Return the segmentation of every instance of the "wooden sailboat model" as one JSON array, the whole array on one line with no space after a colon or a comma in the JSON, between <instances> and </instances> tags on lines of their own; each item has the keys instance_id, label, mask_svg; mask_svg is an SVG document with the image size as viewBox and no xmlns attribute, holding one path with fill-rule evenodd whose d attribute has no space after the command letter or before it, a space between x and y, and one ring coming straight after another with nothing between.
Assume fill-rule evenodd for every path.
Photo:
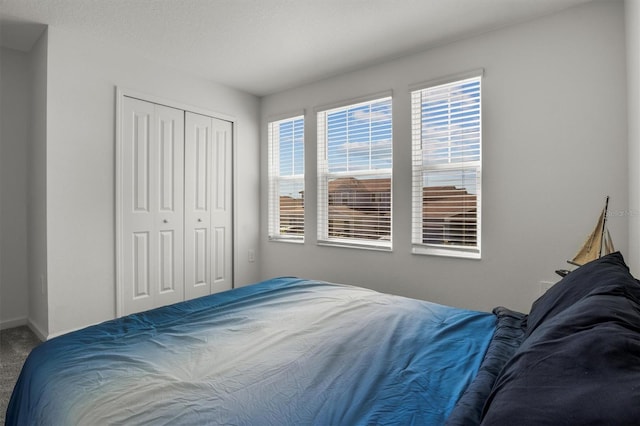
<instances>
[{"instance_id":1,"label":"wooden sailboat model","mask_svg":"<svg viewBox=\"0 0 640 426\"><path fill-rule=\"evenodd\" d=\"M566 261L569 263L577 266L581 266L591 261L599 258L615 251L615 249L610 234L606 225L609 196L607 196L604 207L598 219L598 221L594 229L588 237L573 259ZM555 272L562 276L566 275L571 271L565 270L558 270Z\"/></svg>"}]
</instances>

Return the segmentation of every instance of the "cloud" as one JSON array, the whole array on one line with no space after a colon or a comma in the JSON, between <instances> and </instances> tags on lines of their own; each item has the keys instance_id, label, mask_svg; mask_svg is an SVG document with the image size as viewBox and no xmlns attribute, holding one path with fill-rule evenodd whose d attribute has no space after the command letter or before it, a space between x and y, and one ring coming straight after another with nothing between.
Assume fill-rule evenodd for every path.
<instances>
[{"instance_id":1,"label":"cloud","mask_svg":"<svg viewBox=\"0 0 640 426\"><path fill-rule=\"evenodd\" d=\"M381 140L370 141L360 142L347 142L333 148L336 150L332 153L344 154L348 150L350 154L359 153L366 153L368 154L371 149L371 151L390 150L392 147L392 139L385 139Z\"/></svg>"},{"instance_id":2,"label":"cloud","mask_svg":"<svg viewBox=\"0 0 640 426\"><path fill-rule=\"evenodd\" d=\"M368 111L359 109L352 112L352 118L359 121L391 121L391 112L390 108L385 108L384 110Z\"/></svg>"},{"instance_id":3,"label":"cloud","mask_svg":"<svg viewBox=\"0 0 640 426\"><path fill-rule=\"evenodd\" d=\"M385 139L368 142L354 142L346 143L333 147L329 156L329 166L332 172L343 171L351 171L373 169L390 168L392 160L392 139Z\"/></svg>"}]
</instances>

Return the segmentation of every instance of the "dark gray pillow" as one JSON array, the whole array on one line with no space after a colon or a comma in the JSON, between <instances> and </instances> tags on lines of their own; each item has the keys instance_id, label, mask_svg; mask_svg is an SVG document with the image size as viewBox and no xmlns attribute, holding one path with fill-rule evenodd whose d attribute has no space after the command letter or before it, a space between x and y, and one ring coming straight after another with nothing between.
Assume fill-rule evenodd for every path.
<instances>
[{"instance_id":1,"label":"dark gray pillow","mask_svg":"<svg viewBox=\"0 0 640 426\"><path fill-rule=\"evenodd\" d=\"M580 267L566 276L533 303L528 318L525 339L533 333L540 325L574 304L596 289L603 288L622 282L637 282L631 275L621 253L615 252L588 263Z\"/></svg>"},{"instance_id":2,"label":"dark gray pillow","mask_svg":"<svg viewBox=\"0 0 640 426\"><path fill-rule=\"evenodd\" d=\"M637 425L640 418L640 285L626 271L619 254L592 264L575 276L586 280L584 288L576 289L582 282L562 283L552 303L545 297L538 305L540 318L536 320L536 327L506 364L495 384L485 405L482 425L556 426L561 425ZM581 297L588 287L592 292ZM575 298L581 299L572 304Z\"/></svg>"}]
</instances>

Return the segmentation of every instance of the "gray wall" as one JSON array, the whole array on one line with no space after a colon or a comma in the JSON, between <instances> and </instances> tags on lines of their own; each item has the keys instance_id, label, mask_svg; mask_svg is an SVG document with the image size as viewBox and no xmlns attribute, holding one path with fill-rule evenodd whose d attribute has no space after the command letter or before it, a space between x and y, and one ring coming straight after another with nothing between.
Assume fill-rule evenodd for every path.
<instances>
[{"instance_id":1,"label":"gray wall","mask_svg":"<svg viewBox=\"0 0 640 426\"><path fill-rule=\"evenodd\" d=\"M636 0L625 0L625 9L626 46L627 62L627 107L628 127L629 205L626 213L629 223L629 248L626 260L635 276L640 276L640 119L640 2Z\"/></svg>"},{"instance_id":2,"label":"gray wall","mask_svg":"<svg viewBox=\"0 0 640 426\"><path fill-rule=\"evenodd\" d=\"M43 35L29 54L0 50L1 127L0 134L0 225L2 229L0 275L0 326L28 320L44 337L110 318L115 314L114 191L115 85L237 117L237 207L236 286L279 275L294 275L351 283L384 291L455 305L487 310L499 304L526 311L539 291L539 281L557 279L553 271L576 251L593 224L606 194L611 195L611 229L616 245L638 272L639 162L637 49L639 13L636 1L626 1L626 19L622 1L595 2L551 16L432 49L425 52L266 97L260 104L255 97L156 64L123 47L110 46L54 28ZM307 199L315 200L315 107L391 89L394 95L394 252L387 253L315 246L315 203L307 204L307 242L303 245L266 242L266 209L266 135L258 136L270 117L307 110ZM484 170L483 259L478 261L410 255L410 177L409 85L479 67L484 68ZM248 263L247 252L257 247L257 263ZM26 96L15 88L27 85Z\"/></svg>"},{"instance_id":3,"label":"gray wall","mask_svg":"<svg viewBox=\"0 0 640 426\"><path fill-rule=\"evenodd\" d=\"M27 153L29 144L28 121L30 105L29 58L27 53L0 47L0 236L0 327L5 328L25 322L28 315L27 215Z\"/></svg>"},{"instance_id":4,"label":"gray wall","mask_svg":"<svg viewBox=\"0 0 640 426\"><path fill-rule=\"evenodd\" d=\"M28 323L44 338L42 331L48 328L48 306L46 282L46 149L47 35L45 31L28 53L4 48L0 48L0 97L1 101L0 154L0 258L0 328L7 328Z\"/></svg>"},{"instance_id":5,"label":"gray wall","mask_svg":"<svg viewBox=\"0 0 640 426\"><path fill-rule=\"evenodd\" d=\"M47 180L47 86L48 52L48 34L46 30L35 44L29 54L29 66L31 86L31 107L29 119L28 182L28 255L29 277L29 323L42 339L46 337L49 324L49 313L47 281Z\"/></svg>"},{"instance_id":6,"label":"gray wall","mask_svg":"<svg viewBox=\"0 0 640 426\"><path fill-rule=\"evenodd\" d=\"M540 281L557 280L554 270L566 266L565 259L572 257L594 225L607 193L611 196L610 211L615 212L609 224L616 247L625 253L628 247L626 211L628 207L624 3L616 0L591 3L556 14L429 50L425 52L262 98L262 211L266 213L266 122L287 112L306 111L306 241L304 245L267 242L265 214L261 223L261 277L292 275L355 284L379 290L464 307L487 310L499 304L525 312L540 292ZM483 225L482 257L480 261L412 255L410 251L410 197L411 175L409 85L483 67ZM316 246L316 138L315 107L393 89L394 140L393 211L393 253Z\"/></svg>"},{"instance_id":7,"label":"gray wall","mask_svg":"<svg viewBox=\"0 0 640 426\"><path fill-rule=\"evenodd\" d=\"M259 230L259 100L254 96L157 64L122 46L113 46L50 26L27 54L3 48L0 52L2 103L1 117L0 194L2 238L0 248L0 328L28 322L42 339L115 317L115 104L116 86L221 114L235 120L235 207L235 285L242 286L258 280L258 264L248 262L246 253L257 250Z\"/></svg>"},{"instance_id":8,"label":"gray wall","mask_svg":"<svg viewBox=\"0 0 640 426\"><path fill-rule=\"evenodd\" d=\"M115 313L115 87L122 87L232 117L237 121L236 147L237 157L235 162L238 179L235 186L236 206L236 250L244 253L257 247L259 204L258 144L259 100L254 96L228 88L147 60L138 52L130 51L124 46L115 46L49 26L48 35L47 123L47 278L49 314L48 334L53 335L114 317ZM241 256L234 280L237 286L255 281L258 276L258 265L249 263Z\"/></svg>"}]
</instances>

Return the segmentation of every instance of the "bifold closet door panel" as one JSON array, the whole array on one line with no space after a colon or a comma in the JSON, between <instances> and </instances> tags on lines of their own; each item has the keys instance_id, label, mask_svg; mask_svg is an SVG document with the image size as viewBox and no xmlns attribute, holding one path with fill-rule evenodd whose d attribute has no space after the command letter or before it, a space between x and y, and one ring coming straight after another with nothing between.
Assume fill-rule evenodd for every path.
<instances>
[{"instance_id":1,"label":"bifold closet door panel","mask_svg":"<svg viewBox=\"0 0 640 426\"><path fill-rule=\"evenodd\" d=\"M232 236L233 218L232 179L233 174L232 165L232 152L233 128L231 122L213 118L212 123L213 149L212 207L212 220L211 224L212 230L212 293L232 289L232 283L233 240Z\"/></svg>"},{"instance_id":2,"label":"bifold closet door panel","mask_svg":"<svg viewBox=\"0 0 640 426\"><path fill-rule=\"evenodd\" d=\"M122 192L121 196L122 212L121 246L124 312L128 314L184 300L183 244L184 240L184 111L125 97L122 108Z\"/></svg>"},{"instance_id":3,"label":"bifold closet door panel","mask_svg":"<svg viewBox=\"0 0 640 426\"><path fill-rule=\"evenodd\" d=\"M158 136L158 161L159 169L157 174L158 214L156 222L158 226L158 258L160 263L158 267L157 297L158 305L164 305L184 300L184 146L184 111L158 105L156 109Z\"/></svg>"},{"instance_id":4,"label":"bifold closet door panel","mask_svg":"<svg viewBox=\"0 0 640 426\"><path fill-rule=\"evenodd\" d=\"M185 298L189 299L210 294L211 290L211 198L210 178L212 173L211 168L211 118L201 115L187 112L185 119L185 252Z\"/></svg>"},{"instance_id":5,"label":"bifold closet door panel","mask_svg":"<svg viewBox=\"0 0 640 426\"><path fill-rule=\"evenodd\" d=\"M185 128L185 297L189 299L232 288L232 123L186 111Z\"/></svg>"}]
</instances>

